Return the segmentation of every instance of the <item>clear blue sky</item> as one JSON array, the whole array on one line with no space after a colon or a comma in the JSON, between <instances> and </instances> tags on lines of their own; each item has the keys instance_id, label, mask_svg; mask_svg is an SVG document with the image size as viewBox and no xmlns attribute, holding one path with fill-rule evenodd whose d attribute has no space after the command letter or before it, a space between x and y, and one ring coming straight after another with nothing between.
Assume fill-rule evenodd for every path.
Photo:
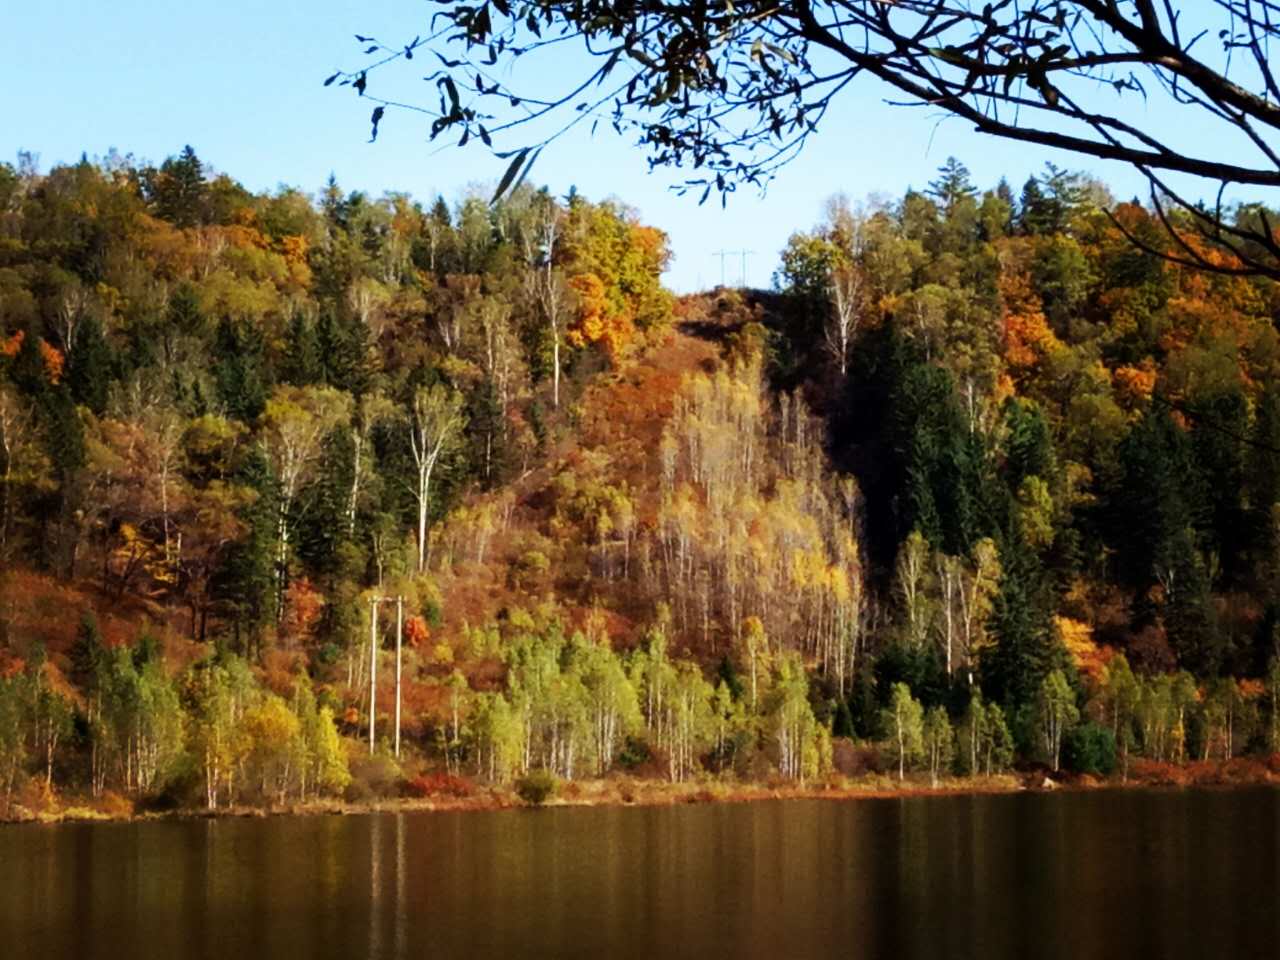
<instances>
[{"instance_id":1,"label":"clear blue sky","mask_svg":"<svg viewBox=\"0 0 1280 960\"><path fill-rule=\"evenodd\" d=\"M418 0L224 0L215 4L156 0L38 0L7 5L0 43L0 158L12 161L20 148L40 154L41 168L116 149L156 163L190 142L205 162L259 191L282 183L317 191L332 170L346 189L407 191L425 200L439 192L452 200L470 183L497 181L503 164L481 151L442 150L426 141L422 117L388 114L377 144L367 144L370 107L349 90L323 89L320 82L335 68L361 65L354 32L403 41L426 29L427 4ZM951 153L964 161L984 188L1006 174L1015 188L1047 160L1106 179L1119 197L1145 192L1139 177L1127 168L976 135L964 123L919 109L885 106L883 89L867 82L845 96L801 158L782 172L763 198L751 190L731 197L727 209L671 194L672 173L649 174L643 154L609 132L574 134L545 151L531 178L563 194L571 184L593 199L616 195L670 234L676 258L667 281L681 292L720 281L718 249L750 249L746 281L766 286L788 235L819 220L825 198L841 190L855 199L878 192L897 197L909 186L922 187ZM1186 116L1170 113L1166 119L1192 138L1208 134L1186 126ZM738 282L740 257L726 266L729 283ZM422 83L420 102L432 103L431 89Z\"/></svg>"}]
</instances>

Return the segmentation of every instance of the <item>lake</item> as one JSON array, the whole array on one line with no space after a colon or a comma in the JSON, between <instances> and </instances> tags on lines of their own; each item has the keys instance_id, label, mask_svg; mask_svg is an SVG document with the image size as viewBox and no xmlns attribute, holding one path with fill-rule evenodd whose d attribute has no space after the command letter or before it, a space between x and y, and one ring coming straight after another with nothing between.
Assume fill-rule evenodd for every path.
<instances>
[{"instance_id":1,"label":"lake","mask_svg":"<svg viewBox=\"0 0 1280 960\"><path fill-rule=\"evenodd\" d=\"M4 958L209 958L219 960L327 957L683 957L1088 958L1276 957L1280 946L1280 790L1125 791L833 801L805 800L669 807L524 810L0 827L0 956Z\"/></svg>"}]
</instances>

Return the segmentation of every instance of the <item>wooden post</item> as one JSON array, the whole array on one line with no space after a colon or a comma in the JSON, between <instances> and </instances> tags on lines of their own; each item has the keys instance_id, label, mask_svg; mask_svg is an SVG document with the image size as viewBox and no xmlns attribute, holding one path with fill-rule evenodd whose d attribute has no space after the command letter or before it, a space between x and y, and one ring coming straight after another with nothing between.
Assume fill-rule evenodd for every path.
<instances>
[{"instance_id":1,"label":"wooden post","mask_svg":"<svg viewBox=\"0 0 1280 960\"><path fill-rule=\"evenodd\" d=\"M395 683L395 717L394 750L395 755L398 759L400 755L401 707L401 678L402 656L403 612L403 596L397 596Z\"/></svg>"},{"instance_id":2,"label":"wooden post","mask_svg":"<svg viewBox=\"0 0 1280 960\"><path fill-rule=\"evenodd\" d=\"M379 598L371 598L370 670L369 738L369 751L372 756L375 750L376 685L377 654L377 614Z\"/></svg>"}]
</instances>

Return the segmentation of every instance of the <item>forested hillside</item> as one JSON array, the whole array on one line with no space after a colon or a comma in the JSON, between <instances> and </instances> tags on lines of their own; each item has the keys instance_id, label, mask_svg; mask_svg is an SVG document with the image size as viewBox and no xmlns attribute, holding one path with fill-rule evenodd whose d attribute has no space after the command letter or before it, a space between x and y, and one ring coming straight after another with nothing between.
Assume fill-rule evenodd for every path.
<instances>
[{"instance_id":1,"label":"forested hillside","mask_svg":"<svg viewBox=\"0 0 1280 960\"><path fill-rule=\"evenodd\" d=\"M534 794L560 782L615 774L683 781L835 781L864 773L987 775L1015 763L1098 773L1280 748L1277 577L1280 551L1280 293L1186 231L1171 235L1139 204L1114 204L1103 186L1059 170L980 194L955 160L925 192L856 207L835 199L826 220L788 243L773 292L723 290L677 299L661 287L667 238L623 205L520 187L498 205L473 192L453 202L343 190L250 192L187 150L155 167L117 156L49 170L0 165L0 815L83 799L103 806L271 803L521 784ZM1190 272L1138 247L1191 244L1221 272ZM397 597L402 600L402 755L394 757ZM367 748L371 662L377 675L375 753Z\"/></svg>"}]
</instances>

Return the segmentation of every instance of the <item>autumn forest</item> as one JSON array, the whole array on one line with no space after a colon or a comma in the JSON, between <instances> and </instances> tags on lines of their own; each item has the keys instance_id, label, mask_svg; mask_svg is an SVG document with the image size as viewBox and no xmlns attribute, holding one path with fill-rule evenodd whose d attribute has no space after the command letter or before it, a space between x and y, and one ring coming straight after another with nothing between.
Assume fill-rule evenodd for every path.
<instances>
[{"instance_id":1,"label":"autumn forest","mask_svg":"<svg viewBox=\"0 0 1280 960\"><path fill-rule=\"evenodd\" d=\"M1054 167L981 186L952 158L928 185L895 198L831 198L821 223L797 224L768 290L726 289L678 297L662 286L668 240L622 201L518 187L497 201L478 188L453 199L367 194L344 184L253 193L185 148L157 166L115 153L42 172L31 155L0 167L0 817L374 802L393 797L571 798L583 783L684 785L715 790L998 783L1271 776L1280 765L1280 285L1240 270L1236 255L1085 175ZM1215 269L1190 269L1160 255L1187 249ZM1242 205L1235 222L1267 225L1267 210Z\"/></svg>"}]
</instances>

